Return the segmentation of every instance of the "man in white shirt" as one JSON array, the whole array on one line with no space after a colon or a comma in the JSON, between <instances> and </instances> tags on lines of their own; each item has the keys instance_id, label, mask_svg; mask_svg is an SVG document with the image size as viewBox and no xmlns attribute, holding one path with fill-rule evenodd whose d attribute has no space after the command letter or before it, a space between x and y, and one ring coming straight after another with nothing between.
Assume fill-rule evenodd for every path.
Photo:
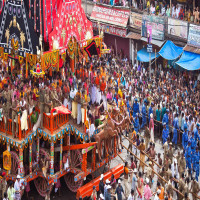
<instances>
[{"instance_id":1,"label":"man in white shirt","mask_svg":"<svg viewBox=\"0 0 200 200\"><path fill-rule=\"evenodd\" d=\"M17 178L14 185L15 193L15 200L21 200L21 184L20 177L21 179L20 175L17 175Z\"/></svg>"},{"instance_id":2,"label":"man in white shirt","mask_svg":"<svg viewBox=\"0 0 200 200\"><path fill-rule=\"evenodd\" d=\"M175 18L179 19L177 18L179 18L179 14L180 10L178 6L179 5L176 5L175 14Z\"/></svg>"},{"instance_id":3,"label":"man in white shirt","mask_svg":"<svg viewBox=\"0 0 200 200\"><path fill-rule=\"evenodd\" d=\"M162 190L158 189L154 198L154 200L160 200L159 197L160 193L162 192L160 191Z\"/></svg>"},{"instance_id":4,"label":"man in white shirt","mask_svg":"<svg viewBox=\"0 0 200 200\"><path fill-rule=\"evenodd\" d=\"M135 194L134 196L134 191L135 190L131 189L131 193L128 198L128 200L135 200L135 196L134 198Z\"/></svg>"},{"instance_id":5,"label":"man in white shirt","mask_svg":"<svg viewBox=\"0 0 200 200\"><path fill-rule=\"evenodd\" d=\"M175 18L175 7L172 3L172 17Z\"/></svg>"}]
</instances>

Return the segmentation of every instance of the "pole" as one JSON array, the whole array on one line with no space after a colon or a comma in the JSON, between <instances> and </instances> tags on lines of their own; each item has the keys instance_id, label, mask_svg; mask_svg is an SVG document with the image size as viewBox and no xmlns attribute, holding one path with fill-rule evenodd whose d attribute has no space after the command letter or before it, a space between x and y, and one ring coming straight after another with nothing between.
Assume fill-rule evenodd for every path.
<instances>
[{"instance_id":1,"label":"pole","mask_svg":"<svg viewBox=\"0 0 200 200\"><path fill-rule=\"evenodd\" d=\"M149 78L151 78L151 51L149 54Z\"/></svg>"},{"instance_id":2,"label":"pole","mask_svg":"<svg viewBox=\"0 0 200 200\"><path fill-rule=\"evenodd\" d=\"M156 162L147 154L143 151L141 151L144 155L145 153L145 157L146 156L155 164L160 168L162 168L162 166L161 166ZM138 149L137 147L130 139L123 135L125 139L126 139L133 145Z\"/></svg>"},{"instance_id":3,"label":"pole","mask_svg":"<svg viewBox=\"0 0 200 200\"><path fill-rule=\"evenodd\" d=\"M32 144L30 141L29 146L29 173L32 174Z\"/></svg>"},{"instance_id":4,"label":"pole","mask_svg":"<svg viewBox=\"0 0 200 200\"><path fill-rule=\"evenodd\" d=\"M172 17L172 0L170 0L170 17Z\"/></svg>"},{"instance_id":5,"label":"pole","mask_svg":"<svg viewBox=\"0 0 200 200\"><path fill-rule=\"evenodd\" d=\"M50 145L50 176L53 176L54 172L54 143L53 138Z\"/></svg>"},{"instance_id":6,"label":"pole","mask_svg":"<svg viewBox=\"0 0 200 200\"><path fill-rule=\"evenodd\" d=\"M155 69L154 73L155 73L157 69L156 60L156 48L155 51Z\"/></svg>"},{"instance_id":7,"label":"pole","mask_svg":"<svg viewBox=\"0 0 200 200\"><path fill-rule=\"evenodd\" d=\"M149 167L149 165L148 165L144 162L132 152L126 147L127 146L121 145L135 157L139 160L141 161L139 162L141 162L147 167ZM168 183L168 182L155 171L154 170L152 167L152 171L161 179L165 182ZM184 197L184 196L181 192L176 189L177 188L172 187L173 190L177 192L182 196Z\"/></svg>"}]
</instances>

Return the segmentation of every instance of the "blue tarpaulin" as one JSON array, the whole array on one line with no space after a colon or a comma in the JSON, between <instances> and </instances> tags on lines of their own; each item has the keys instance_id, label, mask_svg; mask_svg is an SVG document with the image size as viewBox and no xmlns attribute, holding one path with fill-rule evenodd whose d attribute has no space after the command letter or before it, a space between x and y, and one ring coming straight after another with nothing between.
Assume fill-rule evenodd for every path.
<instances>
[{"instance_id":1,"label":"blue tarpaulin","mask_svg":"<svg viewBox=\"0 0 200 200\"><path fill-rule=\"evenodd\" d=\"M199 70L200 68L200 54L192 53L193 52L184 51L181 57L176 63L178 65L187 70Z\"/></svg>"},{"instance_id":2,"label":"blue tarpaulin","mask_svg":"<svg viewBox=\"0 0 200 200\"><path fill-rule=\"evenodd\" d=\"M137 60L143 62L149 62L150 59L149 54L147 51L147 48L146 47L137 52ZM151 60L155 59L155 54L153 51L151 54ZM159 55L160 54L156 53L156 57L159 57Z\"/></svg>"},{"instance_id":3,"label":"blue tarpaulin","mask_svg":"<svg viewBox=\"0 0 200 200\"><path fill-rule=\"evenodd\" d=\"M167 60L174 60L178 58L182 53L183 52L183 48L175 45L172 41L167 41L163 46L161 50L159 52L160 55Z\"/></svg>"}]
</instances>

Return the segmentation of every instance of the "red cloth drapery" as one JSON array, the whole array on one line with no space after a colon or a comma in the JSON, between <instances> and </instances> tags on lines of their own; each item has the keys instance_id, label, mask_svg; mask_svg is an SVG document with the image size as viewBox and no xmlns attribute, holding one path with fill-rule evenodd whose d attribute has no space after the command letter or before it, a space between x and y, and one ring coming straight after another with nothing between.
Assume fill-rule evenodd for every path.
<instances>
[{"instance_id":1,"label":"red cloth drapery","mask_svg":"<svg viewBox=\"0 0 200 200\"><path fill-rule=\"evenodd\" d=\"M57 111L57 113L64 114L71 114L71 111L63 105L58 107L53 108L51 112Z\"/></svg>"},{"instance_id":2,"label":"red cloth drapery","mask_svg":"<svg viewBox=\"0 0 200 200\"><path fill-rule=\"evenodd\" d=\"M44 40L46 41L50 38L48 38L50 33L53 31L54 24L56 20L59 6L62 4L62 0L44 0L43 3L44 3L43 8L43 18L44 34Z\"/></svg>"},{"instance_id":3,"label":"red cloth drapery","mask_svg":"<svg viewBox=\"0 0 200 200\"><path fill-rule=\"evenodd\" d=\"M59 44L59 48L67 48L68 44L69 41L71 37L75 37L78 42L82 47L82 41L89 39L94 36L93 35L92 22L88 20L82 7L81 6L81 1L79 0L65 0L59 7L56 20L55 21L53 31L50 33L49 38L49 42L50 48L52 51L53 45L53 40L57 40Z\"/></svg>"}]
</instances>

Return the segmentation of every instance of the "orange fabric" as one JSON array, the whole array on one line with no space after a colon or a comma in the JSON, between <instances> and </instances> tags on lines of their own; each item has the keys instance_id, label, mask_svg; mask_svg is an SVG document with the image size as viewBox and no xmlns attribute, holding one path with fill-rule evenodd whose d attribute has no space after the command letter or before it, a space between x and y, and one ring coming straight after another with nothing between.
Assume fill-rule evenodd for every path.
<instances>
[{"instance_id":1,"label":"orange fabric","mask_svg":"<svg viewBox=\"0 0 200 200\"><path fill-rule=\"evenodd\" d=\"M84 72L82 71L84 71L81 67L80 72L80 76L82 79L83 75Z\"/></svg>"},{"instance_id":2,"label":"orange fabric","mask_svg":"<svg viewBox=\"0 0 200 200\"><path fill-rule=\"evenodd\" d=\"M100 81L99 77L96 77L95 82L96 85L99 85L99 81Z\"/></svg>"},{"instance_id":3,"label":"orange fabric","mask_svg":"<svg viewBox=\"0 0 200 200\"><path fill-rule=\"evenodd\" d=\"M101 78L104 76L106 79L106 72L102 72L101 74Z\"/></svg>"},{"instance_id":4,"label":"orange fabric","mask_svg":"<svg viewBox=\"0 0 200 200\"><path fill-rule=\"evenodd\" d=\"M87 77L88 79L89 75L88 71L87 70L85 73L85 77Z\"/></svg>"},{"instance_id":5,"label":"orange fabric","mask_svg":"<svg viewBox=\"0 0 200 200\"><path fill-rule=\"evenodd\" d=\"M132 132L131 139L136 138L136 134L137 135L135 130ZM136 142L135 143L136 145Z\"/></svg>"},{"instance_id":6,"label":"orange fabric","mask_svg":"<svg viewBox=\"0 0 200 200\"><path fill-rule=\"evenodd\" d=\"M5 78L4 77L2 81L3 85L6 84L7 84L7 79Z\"/></svg>"},{"instance_id":7,"label":"orange fabric","mask_svg":"<svg viewBox=\"0 0 200 200\"><path fill-rule=\"evenodd\" d=\"M100 89L101 91L105 91L106 86L106 82L104 81L103 83L103 80L100 86Z\"/></svg>"},{"instance_id":8,"label":"orange fabric","mask_svg":"<svg viewBox=\"0 0 200 200\"><path fill-rule=\"evenodd\" d=\"M165 188L161 187L161 193L159 195L159 199L164 200L164 189ZM158 191L158 188L157 189Z\"/></svg>"},{"instance_id":9,"label":"orange fabric","mask_svg":"<svg viewBox=\"0 0 200 200\"><path fill-rule=\"evenodd\" d=\"M126 167L124 167L124 170L127 175L129 173L129 169Z\"/></svg>"},{"instance_id":10,"label":"orange fabric","mask_svg":"<svg viewBox=\"0 0 200 200\"><path fill-rule=\"evenodd\" d=\"M62 85L62 81L63 80L59 79L59 84L60 88Z\"/></svg>"},{"instance_id":11,"label":"orange fabric","mask_svg":"<svg viewBox=\"0 0 200 200\"><path fill-rule=\"evenodd\" d=\"M79 74L80 73L78 69L76 71L77 77Z\"/></svg>"}]
</instances>

